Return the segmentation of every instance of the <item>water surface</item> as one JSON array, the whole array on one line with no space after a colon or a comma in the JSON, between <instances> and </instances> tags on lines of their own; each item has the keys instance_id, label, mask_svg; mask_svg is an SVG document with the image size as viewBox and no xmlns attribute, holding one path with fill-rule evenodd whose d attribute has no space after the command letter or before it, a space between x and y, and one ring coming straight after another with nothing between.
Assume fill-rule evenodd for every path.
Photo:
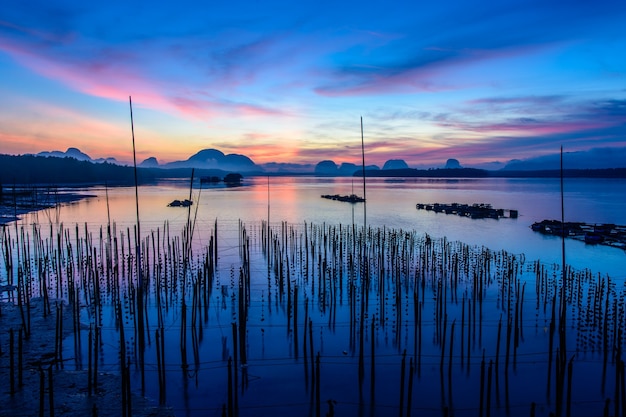
<instances>
[{"instance_id":1,"label":"water surface","mask_svg":"<svg viewBox=\"0 0 626 417\"><path fill-rule=\"evenodd\" d=\"M485 389L487 368L492 362L491 415L526 415L534 402L540 416L555 411L556 381L555 359L559 336L551 334L552 305L558 306L562 287L561 239L532 232L529 226L536 221L561 218L559 179L442 179L370 180L367 187L367 205L343 203L320 198L324 194L362 194L361 184L345 178L254 178L237 188L193 186L191 208L166 207L171 200L190 198L189 183L174 181L139 188L139 213L147 278L145 348L138 344L136 298L138 281L134 260L135 188L91 188L83 191L97 197L25 216L6 230L22 229L53 243L60 227L71 248L62 267L80 260L70 274L77 274L82 324L101 328L103 343L98 355L102 372L120 372L119 354L121 326L125 328L127 361L131 364L132 389L140 390L143 354L145 394L158 399L156 333L161 315L165 337L166 401L181 415L222 415L223 407L235 407L236 415L313 415L334 412L341 416L397 415L402 402L405 415L410 392L412 415L440 415L447 409L460 416L479 415L481 385ZM566 288L568 304L566 346L568 358L576 358L572 390L576 415L598 414L615 389L615 358L608 347L623 346L624 250L566 240L566 261L573 268ZM626 183L618 180L567 180L565 186L565 221L626 224ZM472 219L415 209L416 203L487 203L496 208L519 210L518 219ZM88 353L86 329L74 337L83 343L65 343L66 357L74 359L73 367L84 369ZM109 218L115 229L118 269L109 269L105 261ZM207 248L214 237L217 223L217 267L207 280ZM68 294L67 274L56 278L51 264L49 290ZM189 220L194 224L190 257L185 259L182 230ZM232 368L234 393L228 391L228 362L237 358L240 362ZM315 363L320 354L320 405L317 400ZM266 244L264 221L269 220L273 235L269 250ZM249 283L244 285L240 279L246 268L243 259L249 257ZM110 285L113 274L119 274L120 288ZM39 277L40 264L33 262L32 277ZM238 341L243 341L247 361L244 365ZM101 291L95 292L94 276L99 276ZM363 224L369 233L364 241Z\"/></svg>"}]
</instances>

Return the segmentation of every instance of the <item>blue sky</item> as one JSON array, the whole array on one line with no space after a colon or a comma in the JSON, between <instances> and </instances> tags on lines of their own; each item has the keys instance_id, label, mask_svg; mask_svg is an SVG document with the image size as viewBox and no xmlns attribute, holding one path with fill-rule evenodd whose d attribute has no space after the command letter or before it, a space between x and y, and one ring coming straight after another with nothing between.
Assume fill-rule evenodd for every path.
<instances>
[{"instance_id":1,"label":"blue sky","mask_svg":"<svg viewBox=\"0 0 626 417\"><path fill-rule=\"evenodd\" d=\"M198 2L84 2L12 1L0 11L0 153L21 154L77 147L94 158L111 156L127 161L132 159L128 96L132 96L138 159L154 156L161 162L180 160L206 148L247 155L256 162L315 163L324 160L360 163L360 117L363 117L367 163L382 166L387 159L403 159L412 167L442 166L448 158L457 158L466 166L534 157L558 152L560 145L570 152L601 148L625 148L626 140L626 1L571 2L522 1L478 2Z\"/></svg>"}]
</instances>

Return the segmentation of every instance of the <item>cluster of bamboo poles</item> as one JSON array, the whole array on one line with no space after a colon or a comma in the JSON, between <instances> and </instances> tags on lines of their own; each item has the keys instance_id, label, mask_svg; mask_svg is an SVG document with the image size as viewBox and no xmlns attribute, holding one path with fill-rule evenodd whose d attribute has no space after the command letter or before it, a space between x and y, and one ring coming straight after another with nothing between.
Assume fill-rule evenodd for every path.
<instances>
[{"instance_id":1,"label":"cluster of bamboo poles","mask_svg":"<svg viewBox=\"0 0 626 417\"><path fill-rule=\"evenodd\" d=\"M83 337L87 337L87 389L90 395L97 392L99 363L103 348L102 331L109 311L115 316L123 416L131 416L131 385L146 393L146 365L157 368L159 404L166 404L172 365L178 365L187 380L194 380L197 387L203 368L200 353L210 315L209 306L225 294L231 297L233 309L230 338L232 350L224 365L228 394L222 405L225 415L238 415L241 406L240 397L249 386L248 367L258 359L249 338L251 325L260 319L252 314L262 288L284 312L284 325L292 356L302 364L307 396L316 415L341 407L341 393L326 392L319 376L324 367L323 347L316 345L314 330L324 328L336 334L346 323L347 355L355 357L355 384L359 400L376 404L382 363L390 351L401 362L397 408L402 416L417 412L421 403L412 396L427 364L439 363L440 409L451 416L464 407L454 407L459 375L474 382L480 393L477 403L469 405L475 414L489 416L503 395L506 411L512 404L509 387L517 367L527 334L546 329L541 352L546 381L545 397L526 404L532 416L540 400L558 416L572 414L573 371L578 360L584 363L586 355L602 355L602 393L613 400L615 416L626 406L623 362L621 358L625 325L624 289L606 277L592 275L589 271L560 270L559 266L525 261L524 257L409 231L346 225L267 223L237 224L237 262L230 260L230 284L219 281L218 221L210 231L197 231L191 211L181 233L172 233L168 223L142 236L138 224L121 231L111 221L93 231L88 226L38 225L4 228L2 236L2 273L0 283L14 289L6 295L22 311L17 343L30 337L30 299L42 296L45 314L52 314L51 306L57 304L56 365L63 365L63 312L59 299L68 304L72 317L73 356L76 368L83 369ZM11 379L23 371L23 364L14 364L14 329L10 330ZM179 330L177 352L170 349L172 319ZM194 243L194 233L204 233L208 244L203 248ZM528 300L527 287L534 279L534 298ZM154 345L154 358L145 355Z\"/></svg>"}]
</instances>

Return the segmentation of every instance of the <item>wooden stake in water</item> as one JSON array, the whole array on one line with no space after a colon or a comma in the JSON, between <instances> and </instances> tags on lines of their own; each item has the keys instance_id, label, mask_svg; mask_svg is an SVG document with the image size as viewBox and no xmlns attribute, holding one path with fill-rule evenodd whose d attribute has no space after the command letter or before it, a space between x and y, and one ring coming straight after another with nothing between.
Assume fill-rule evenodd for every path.
<instances>
[{"instance_id":1,"label":"wooden stake in water","mask_svg":"<svg viewBox=\"0 0 626 417\"><path fill-rule=\"evenodd\" d=\"M408 385L407 402L407 408L406 417L410 417L411 413L412 402L413 384L414 372L415 374L414 367L414 362L413 358L410 358L409 379Z\"/></svg>"},{"instance_id":2,"label":"wooden stake in water","mask_svg":"<svg viewBox=\"0 0 626 417\"><path fill-rule=\"evenodd\" d=\"M234 392L233 385L233 366L232 359L233 358L229 357L228 362L228 417L234 417L234 403L233 390Z\"/></svg>"},{"instance_id":3,"label":"wooden stake in water","mask_svg":"<svg viewBox=\"0 0 626 417\"><path fill-rule=\"evenodd\" d=\"M162 328L155 330L155 338L157 361L157 365L159 388L159 404L163 405L165 402L165 372L164 355L163 348L164 346L162 338Z\"/></svg>"},{"instance_id":4,"label":"wooden stake in water","mask_svg":"<svg viewBox=\"0 0 626 417\"><path fill-rule=\"evenodd\" d=\"M619 362L620 374L620 384L621 392L620 396L622 405L622 416L626 416L626 375L624 375L624 361L620 360ZM571 376L570 378L570 383L568 389L568 397L570 396L570 392L572 388L571 385ZM570 359L570 364L574 358ZM569 406L569 397L568 399L568 408ZM569 374L571 375L571 369Z\"/></svg>"},{"instance_id":5,"label":"wooden stake in water","mask_svg":"<svg viewBox=\"0 0 626 417\"><path fill-rule=\"evenodd\" d=\"M22 388L24 384L23 381L23 332L22 328L20 328L18 334L18 387Z\"/></svg>"},{"instance_id":6,"label":"wooden stake in water","mask_svg":"<svg viewBox=\"0 0 626 417\"><path fill-rule=\"evenodd\" d=\"M320 417L321 412L320 393L320 354L318 351L316 358L316 378L315 382L316 404L316 417Z\"/></svg>"},{"instance_id":7,"label":"wooden stake in water","mask_svg":"<svg viewBox=\"0 0 626 417\"><path fill-rule=\"evenodd\" d=\"M462 298L461 317L461 339L460 343L461 363L461 369L465 368L464 367L464 340L465 318L465 293Z\"/></svg>"},{"instance_id":8,"label":"wooden stake in water","mask_svg":"<svg viewBox=\"0 0 626 417\"><path fill-rule=\"evenodd\" d=\"M480 389L479 410L479 416L481 417L483 416L484 404L485 379L485 353L483 349L483 355L481 363L480 385Z\"/></svg>"},{"instance_id":9,"label":"wooden stake in water","mask_svg":"<svg viewBox=\"0 0 626 417\"><path fill-rule=\"evenodd\" d=\"M92 361L93 347L92 349L93 341L93 336L92 329L91 326L88 335L88 388L87 386L88 391L88 395L91 396L92 394Z\"/></svg>"},{"instance_id":10,"label":"wooden stake in water","mask_svg":"<svg viewBox=\"0 0 626 417\"><path fill-rule=\"evenodd\" d=\"M45 377L44 372L40 365L39 364L38 371L40 378L40 383L39 387L40 391L39 402L39 417L44 417L45 413Z\"/></svg>"},{"instance_id":11,"label":"wooden stake in water","mask_svg":"<svg viewBox=\"0 0 626 417\"><path fill-rule=\"evenodd\" d=\"M132 100L130 95L129 98L130 113L131 123L131 129L132 139L133 153L134 175L135 188L136 210L137 230L137 234L139 238L141 237L140 230L138 194L138 177L137 173L136 152L134 130L134 126L132 108ZM137 261L137 265L141 265L139 261ZM139 251L137 251L137 256L139 256Z\"/></svg>"},{"instance_id":12,"label":"wooden stake in water","mask_svg":"<svg viewBox=\"0 0 626 417\"><path fill-rule=\"evenodd\" d=\"M10 356L10 394L13 395L15 394L15 370L14 347L14 330L11 328L9 331L10 336L9 340L10 340L9 348Z\"/></svg>"},{"instance_id":13,"label":"wooden stake in water","mask_svg":"<svg viewBox=\"0 0 626 417\"><path fill-rule=\"evenodd\" d=\"M97 392L98 382L98 348L100 341L100 329L99 327L95 327L94 348L94 359L93 382L93 389L96 393Z\"/></svg>"},{"instance_id":14,"label":"wooden stake in water","mask_svg":"<svg viewBox=\"0 0 626 417\"><path fill-rule=\"evenodd\" d=\"M491 413L491 392L492 380L493 362L494 361L490 360L488 368L487 383L487 387L486 408L486 417L490 417Z\"/></svg>"},{"instance_id":15,"label":"wooden stake in water","mask_svg":"<svg viewBox=\"0 0 626 417\"><path fill-rule=\"evenodd\" d=\"M315 367L314 358L314 354L313 333L313 324L311 318L309 318L309 339L310 357L311 363L312 383L312 387L314 390L315 378L316 380L314 365Z\"/></svg>"},{"instance_id":16,"label":"wooden stake in water","mask_svg":"<svg viewBox=\"0 0 626 417\"><path fill-rule=\"evenodd\" d=\"M497 340L496 349L495 366L496 376L498 375L499 371L499 362L500 350L501 342L502 320L502 316L500 316L499 323L498 322ZM483 355L484 357L484 352Z\"/></svg>"},{"instance_id":17,"label":"wooden stake in water","mask_svg":"<svg viewBox=\"0 0 626 417\"><path fill-rule=\"evenodd\" d=\"M573 357L569 360L568 366L568 370L567 395L566 412L566 416L569 417L571 416L571 409L572 383L573 361ZM621 362L621 366L623 366L623 362Z\"/></svg>"},{"instance_id":18,"label":"wooden stake in water","mask_svg":"<svg viewBox=\"0 0 626 417\"><path fill-rule=\"evenodd\" d=\"M52 369L51 365L48 369L48 385L49 403L49 407L50 417L54 417L54 395L53 382Z\"/></svg>"},{"instance_id":19,"label":"wooden stake in water","mask_svg":"<svg viewBox=\"0 0 626 417\"><path fill-rule=\"evenodd\" d=\"M370 401L372 405L375 403L375 344L375 322L376 321L372 320L371 327L371 333L370 337L371 343L371 367L370 372L371 376L370 381L371 379L370 386Z\"/></svg>"},{"instance_id":20,"label":"wooden stake in water","mask_svg":"<svg viewBox=\"0 0 626 417\"><path fill-rule=\"evenodd\" d=\"M449 350L448 373L448 393L450 408L452 408L452 366L453 352L454 340L455 328L456 318L451 325L450 335Z\"/></svg>"},{"instance_id":21,"label":"wooden stake in water","mask_svg":"<svg viewBox=\"0 0 626 417\"><path fill-rule=\"evenodd\" d=\"M363 186L363 195L364 203L363 201L364 215L364 233L365 235L367 229L366 214L366 205L367 201L366 196L366 181L365 166L364 147L363 124L363 118L361 117L361 127L362 149L362 164Z\"/></svg>"},{"instance_id":22,"label":"wooden stake in water","mask_svg":"<svg viewBox=\"0 0 626 417\"><path fill-rule=\"evenodd\" d=\"M550 399L551 385L552 366L553 358L553 344L555 328L555 317L556 297L556 293L553 298L552 307L552 313L551 320L549 326L549 349L548 353L549 355L548 360L548 364L547 371L548 369L547 381L546 396L548 400Z\"/></svg>"},{"instance_id":23,"label":"wooden stake in water","mask_svg":"<svg viewBox=\"0 0 626 417\"><path fill-rule=\"evenodd\" d=\"M563 168L563 148L561 145L560 152L560 185L561 207L561 223L562 231L561 235L562 259L562 278L563 282L562 287L562 297L563 295L562 304L562 319L564 319L566 313L565 298L567 285L566 278L566 266L565 247L565 243L566 229L564 219L564 191Z\"/></svg>"},{"instance_id":24,"label":"wooden stake in water","mask_svg":"<svg viewBox=\"0 0 626 417\"><path fill-rule=\"evenodd\" d=\"M403 417L404 395L404 390L406 366L406 349L403 353L401 365L400 391L399 408L399 417Z\"/></svg>"},{"instance_id":25,"label":"wooden stake in water","mask_svg":"<svg viewBox=\"0 0 626 417\"><path fill-rule=\"evenodd\" d=\"M137 234L135 254L137 281L137 315L138 329L137 333L138 339L139 357L141 376L141 392L145 393L145 380L144 365L145 343L144 320L144 279L142 271L141 240L141 235L139 209L138 186L138 178L136 156L136 149L134 131L134 125L132 109L132 99L129 95L129 101L131 125L133 156L135 195L136 211L136 220Z\"/></svg>"}]
</instances>

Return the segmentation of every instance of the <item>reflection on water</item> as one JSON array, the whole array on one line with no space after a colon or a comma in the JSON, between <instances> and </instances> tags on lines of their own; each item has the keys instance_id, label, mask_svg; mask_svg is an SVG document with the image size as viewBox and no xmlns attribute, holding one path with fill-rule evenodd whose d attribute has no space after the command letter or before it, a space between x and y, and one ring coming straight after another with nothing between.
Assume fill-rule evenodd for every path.
<instances>
[{"instance_id":1,"label":"reflection on water","mask_svg":"<svg viewBox=\"0 0 626 417\"><path fill-rule=\"evenodd\" d=\"M561 263L561 247L559 238L542 235L531 230L532 223L547 219L560 219L560 185L558 179L423 179L407 178L401 184L382 179L369 179L367 186L367 223L373 227L388 227L427 233L434 236L516 253L524 253L528 259L539 259L547 263ZM352 178L281 177L271 178L245 178L243 187L236 188L195 186L194 197L199 202L191 211L200 230L210 227L216 219L235 224L240 220L247 223L270 219L272 225L284 221L293 224L313 223L322 224L363 224L363 207L319 198L323 194L350 194L354 185ZM567 179L565 183L565 220L572 222L626 224L626 180ZM111 219L124 226L135 222L135 197L133 188L108 189L108 207L103 189L89 189L84 192L99 196L65 207L52 217L59 221L71 224L75 222L101 225L107 221L107 209ZM189 198L189 184L181 180L140 188L140 207L142 230L159 227L168 222L172 228L180 229L189 215L187 209L166 207L172 200ZM596 272L607 273L615 278L626 278L623 269L624 251L567 240L568 263L579 269L589 268ZM519 210L519 219L491 219L471 220L416 210L416 203L455 203L463 204L486 203L498 208ZM45 212L23 217L23 223L49 222Z\"/></svg>"},{"instance_id":2,"label":"reflection on water","mask_svg":"<svg viewBox=\"0 0 626 417\"><path fill-rule=\"evenodd\" d=\"M620 373L616 354L624 342L623 251L568 242L568 263L579 264L577 270L568 270L565 282L560 265L560 241L531 232L531 222L560 215L558 184L552 181L478 180L452 182L408 180L401 184L373 181L368 185L367 231L363 231L363 207L322 199L320 194L350 193L350 179L278 178L262 178L236 189L195 189L191 208L166 207L170 201L189 197L185 184L165 184L140 189L141 251L137 254L134 233L135 199L131 189L94 190L98 196L60 209L60 223L48 227L43 212L26 217L21 221L34 248L32 256L56 254L22 269L34 295L46 288L51 295L79 302L81 323L100 328L103 343L97 353L101 371L119 372L120 334L125 333L124 351L131 365L130 386L156 399L161 395L181 415L297 415L336 415L347 416L403 414L424 415L514 415L530 413L532 406L543 414L562 411L573 404L573 415L598 415L617 389ZM623 224L624 203L607 188L582 182L566 194L566 217L588 216L581 220ZM475 220L415 210L416 202L490 203L495 207L519 210L519 219ZM84 368L89 349L86 329L76 335L83 343L65 343L66 356L74 358L74 366ZM21 247L19 234L2 240L3 245ZM583 268L613 273L611 282ZM18 280L3 261L4 280ZM183 231L186 224L194 224L193 235ZM624 184L616 183L615 192L624 192ZM108 236L107 218L114 223Z\"/></svg>"}]
</instances>

